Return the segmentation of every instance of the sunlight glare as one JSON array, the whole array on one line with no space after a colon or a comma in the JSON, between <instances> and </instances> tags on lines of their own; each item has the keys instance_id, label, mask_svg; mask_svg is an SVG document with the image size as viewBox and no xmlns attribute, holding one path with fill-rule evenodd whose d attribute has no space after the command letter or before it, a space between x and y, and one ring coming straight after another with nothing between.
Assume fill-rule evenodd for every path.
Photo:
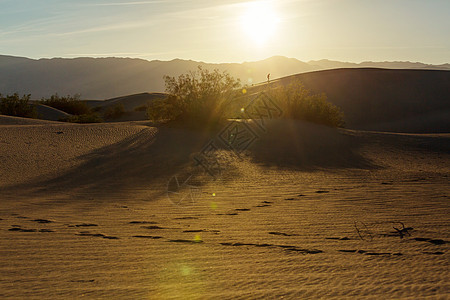
<instances>
[{"instance_id":1,"label":"sunlight glare","mask_svg":"<svg viewBox=\"0 0 450 300\"><path fill-rule=\"evenodd\" d=\"M242 28L251 40L259 45L262 45L268 42L271 37L275 34L279 20L278 16L276 14L272 5L269 1L257 1L248 3L245 11L241 18L241 22Z\"/></svg>"}]
</instances>

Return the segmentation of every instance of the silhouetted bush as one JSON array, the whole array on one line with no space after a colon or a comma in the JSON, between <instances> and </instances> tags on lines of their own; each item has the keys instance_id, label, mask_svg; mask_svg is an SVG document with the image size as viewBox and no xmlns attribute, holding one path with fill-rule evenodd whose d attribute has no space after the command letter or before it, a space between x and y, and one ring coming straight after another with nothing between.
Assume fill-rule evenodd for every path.
<instances>
[{"instance_id":1,"label":"silhouetted bush","mask_svg":"<svg viewBox=\"0 0 450 300\"><path fill-rule=\"evenodd\" d=\"M4 98L0 93L0 113L6 115L22 117L33 118L37 118L37 113L35 105L29 103L30 95L23 95L20 99L19 94L15 93L12 95L8 95Z\"/></svg>"},{"instance_id":2,"label":"silhouetted bush","mask_svg":"<svg viewBox=\"0 0 450 300\"><path fill-rule=\"evenodd\" d=\"M177 78L174 77L164 76L166 91L169 95L167 99L155 100L149 103L147 111L148 117L153 121L169 120L173 121L177 121L189 126L201 126L215 124L226 118L226 106L237 94L237 88L240 87L240 81L235 79L226 72L219 72L217 69L211 72L199 66L197 70L181 75Z\"/></svg>"},{"instance_id":3,"label":"silhouetted bush","mask_svg":"<svg viewBox=\"0 0 450 300\"><path fill-rule=\"evenodd\" d=\"M148 107L148 105L142 105L137 107L133 110L136 111L147 111Z\"/></svg>"},{"instance_id":4,"label":"silhouetted bush","mask_svg":"<svg viewBox=\"0 0 450 300\"><path fill-rule=\"evenodd\" d=\"M123 104L121 103L120 103L115 104L115 105L107 107L104 113L104 119L108 120L115 119L119 118L125 114L125 109Z\"/></svg>"},{"instance_id":5,"label":"silhouetted bush","mask_svg":"<svg viewBox=\"0 0 450 300\"><path fill-rule=\"evenodd\" d=\"M75 115L64 118L59 119L58 121L74 123L98 123L103 122L103 120L98 114L94 113L89 113L91 114Z\"/></svg>"},{"instance_id":6,"label":"silhouetted bush","mask_svg":"<svg viewBox=\"0 0 450 300\"><path fill-rule=\"evenodd\" d=\"M95 112L99 112L103 109L102 108L101 106L96 106L92 108L91 107L91 111L95 113Z\"/></svg>"},{"instance_id":7,"label":"silhouetted bush","mask_svg":"<svg viewBox=\"0 0 450 300\"><path fill-rule=\"evenodd\" d=\"M60 110L73 115L81 115L90 114L91 110L89 106L85 102L80 100L80 95L77 94L73 96L69 95L65 97L62 97L57 94L51 96L51 97L47 99L41 99L40 103Z\"/></svg>"},{"instance_id":8,"label":"silhouetted bush","mask_svg":"<svg viewBox=\"0 0 450 300\"><path fill-rule=\"evenodd\" d=\"M240 82L225 72L221 73L217 70L210 72L199 67L196 71L174 77L164 76L166 91L169 95L166 99L154 100L148 104L147 113L148 118L155 122L162 121L177 121L189 126L212 126L227 118L240 117L240 111L252 97L243 95ZM327 101L325 94L312 94L298 81L285 86L269 87L266 92L278 105L283 112L283 118L302 120L334 127L341 127L345 125L343 113L338 107Z\"/></svg>"},{"instance_id":9,"label":"silhouetted bush","mask_svg":"<svg viewBox=\"0 0 450 300\"><path fill-rule=\"evenodd\" d=\"M279 106L283 112L284 117L287 118L302 120L334 127L342 127L345 125L343 112L337 106L327 101L326 94L311 94L309 90L305 89L303 85L299 82L295 82L285 86L279 86L268 90L267 93Z\"/></svg>"}]
</instances>

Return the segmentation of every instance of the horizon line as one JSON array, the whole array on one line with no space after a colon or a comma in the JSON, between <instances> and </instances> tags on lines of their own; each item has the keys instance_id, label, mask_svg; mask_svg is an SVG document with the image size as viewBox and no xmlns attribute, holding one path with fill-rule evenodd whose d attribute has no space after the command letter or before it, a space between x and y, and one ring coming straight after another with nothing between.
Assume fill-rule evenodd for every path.
<instances>
[{"instance_id":1,"label":"horizon line","mask_svg":"<svg viewBox=\"0 0 450 300\"><path fill-rule=\"evenodd\" d=\"M298 58L281 55L275 55L265 58L259 60L234 62L209 62L187 58L176 57L171 59L150 59L137 56L128 56L127 53L116 53L94 54L69 54L66 56L42 57L31 57L8 54L0 54L0 56L6 56L18 58L22 58L39 61L37 60L65 59L69 60L74 59L88 58L97 59L106 59L110 58L127 59L137 59L150 62L154 61L169 62L177 60L187 61L191 61L206 64L239 64L259 62L279 57L289 59L294 59L300 62L306 63L322 61L327 61L334 62L355 64L370 63L418 63L433 66L438 66L450 64L450 62L432 63L421 61L399 60L385 60L381 61L371 60L366 60L357 62L353 61L343 61L335 59L325 58L306 60L302 60ZM135 55L140 53L130 53Z\"/></svg>"}]
</instances>

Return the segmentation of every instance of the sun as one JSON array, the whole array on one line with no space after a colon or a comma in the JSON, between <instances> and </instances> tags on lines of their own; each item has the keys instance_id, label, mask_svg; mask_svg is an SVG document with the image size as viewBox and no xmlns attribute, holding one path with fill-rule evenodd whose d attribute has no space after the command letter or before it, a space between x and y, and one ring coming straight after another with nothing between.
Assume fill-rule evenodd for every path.
<instances>
[{"instance_id":1,"label":"sun","mask_svg":"<svg viewBox=\"0 0 450 300\"><path fill-rule=\"evenodd\" d=\"M265 44L273 37L276 32L277 26L279 22L279 19L275 12L273 7L270 2L266 1L258 1L254 2L250 2L246 4L246 8L241 18L241 24L242 28L245 33L251 40L259 45Z\"/></svg>"}]
</instances>

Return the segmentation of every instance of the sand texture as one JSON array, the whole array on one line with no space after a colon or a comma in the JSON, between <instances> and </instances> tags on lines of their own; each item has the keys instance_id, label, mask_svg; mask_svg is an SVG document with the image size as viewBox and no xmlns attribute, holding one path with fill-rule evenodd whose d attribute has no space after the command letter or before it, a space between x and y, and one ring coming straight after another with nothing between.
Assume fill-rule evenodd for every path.
<instances>
[{"instance_id":1,"label":"sand texture","mask_svg":"<svg viewBox=\"0 0 450 300\"><path fill-rule=\"evenodd\" d=\"M182 129L150 127L133 123L81 125L13 119L1 117L0 133L0 299L368 299L447 299L450 295L450 221L450 134L402 134L333 129L297 122L276 122L246 151L238 157L231 151L220 148L222 172L215 180L192 165L193 157L213 137ZM189 186L181 184L193 173ZM179 180L180 188L174 187L174 174Z\"/></svg>"}]
</instances>

